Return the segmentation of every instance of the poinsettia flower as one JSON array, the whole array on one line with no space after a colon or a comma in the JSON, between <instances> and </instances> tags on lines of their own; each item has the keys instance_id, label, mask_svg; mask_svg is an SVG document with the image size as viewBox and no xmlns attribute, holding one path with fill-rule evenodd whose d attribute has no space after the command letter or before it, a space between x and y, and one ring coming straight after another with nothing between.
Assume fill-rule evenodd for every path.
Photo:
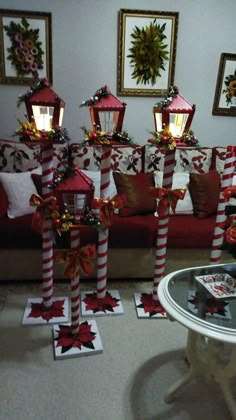
<instances>
[{"instance_id":1,"label":"poinsettia flower","mask_svg":"<svg viewBox=\"0 0 236 420\"><path fill-rule=\"evenodd\" d=\"M236 244L236 222L233 222L231 226L229 226L225 232L225 239L228 244Z\"/></svg>"},{"instance_id":2,"label":"poinsettia flower","mask_svg":"<svg viewBox=\"0 0 236 420\"><path fill-rule=\"evenodd\" d=\"M92 342L96 339L96 335L91 329L92 326L86 321L80 324L78 334L74 335L72 332L72 326L67 326L59 325L58 327L59 329L55 331L59 336L55 339L57 342L56 347L62 347L62 353L64 353L72 348L77 348L81 350L82 346L89 348L94 349L93 343Z\"/></svg>"},{"instance_id":3,"label":"poinsettia flower","mask_svg":"<svg viewBox=\"0 0 236 420\"><path fill-rule=\"evenodd\" d=\"M226 312L225 308L228 304L228 303L222 300L218 300L213 298L210 298L206 300L206 302L205 313L208 314L214 315L215 314L223 316L226 316ZM196 307L194 308L198 308L198 307L200 300L198 295L197 293L188 301L191 303Z\"/></svg>"},{"instance_id":4,"label":"poinsettia flower","mask_svg":"<svg viewBox=\"0 0 236 420\"><path fill-rule=\"evenodd\" d=\"M160 313L159 314L165 315L165 310L160 303L159 300L157 300L155 301L152 294L143 293L141 296L141 304L137 306L143 309L145 313L150 313L150 316L153 315Z\"/></svg>"},{"instance_id":5,"label":"poinsettia flower","mask_svg":"<svg viewBox=\"0 0 236 420\"><path fill-rule=\"evenodd\" d=\"M50 307L46 307L43 303L43 300L41 303L33 302L31 304L31 310L28 316L30 318L42 318L47 322L54 318L62 317L64 314L64 304L65 300L55 300Z\"/></svg>"},{"instance_id":6,"label":"poinsettia flower","mask_svg":"<svg viewBox=\"0 0 236 420\"><path fill-rule=\"evenodd\" d=\"M119 306L118 302L120 301L112 296L109 292L107 292L105 297L101 299L97 297L97 293L87 294L86 296L83 300L83 301L86 305L86 311L90 310L94 313L99 312L103 312L105 313L107 311L114 312L114 308Z\"/></svg>"}]
</instances>

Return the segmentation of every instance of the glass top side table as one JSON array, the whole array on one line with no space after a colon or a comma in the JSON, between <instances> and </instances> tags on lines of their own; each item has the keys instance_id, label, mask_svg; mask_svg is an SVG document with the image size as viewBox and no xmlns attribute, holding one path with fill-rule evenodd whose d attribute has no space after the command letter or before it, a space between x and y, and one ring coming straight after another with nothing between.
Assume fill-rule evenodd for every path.
<instances>
[{"instance_id":1,"label":"glass top side table","mask_svg":"<svg viewBox=\"0 0 236 420\"><path fill-rule=\"evenodd\" d=\"M236 292L234 298L234 286L228 295L224 294L224 289L216 289L216 293L209 290L209 283L207 286L202 280L217 286L225 284L228 279L225 269L227 264L220 264L190 268L176 271L165 276L161 281L158 287L158 296L161 303L168 315L170 320L177 321L188 329L188 337L186 351L189 364L188 372L175 384L170 387L166 394L165 398L166 402L171 402L177 392L195 376L201 376L209 378L214 378L219 384L221 388L232 418L236 420L236 403L231 388L231 379L236 376ZM227 354L227 361L224 356L226 343L229 343L230 350Z\"/></svg>"}]
</instances>

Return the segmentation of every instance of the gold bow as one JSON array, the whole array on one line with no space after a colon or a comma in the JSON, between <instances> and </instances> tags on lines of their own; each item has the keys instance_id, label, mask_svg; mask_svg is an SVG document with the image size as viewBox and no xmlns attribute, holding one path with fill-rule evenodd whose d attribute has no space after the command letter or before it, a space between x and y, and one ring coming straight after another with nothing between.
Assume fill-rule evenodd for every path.
<instances>
[{"instance_id":1,"label":"gold bow","mask_svg":"<svg viewBox=\"0 0 236 420\"><path fill-rule=\"evenodd\" d=\"M157 207L157 211L159 216L164 216L168 208L171 207L173 214L175 214L176 206L179 199L183 200L185 196L186 190L187 189L174 189L174 190L162 188L150 187L150 193L153 198L155 198L159 199L159 201Z\"/></svg>"},{"instance_id":2,"label":"gold bow","mask_svg":"<svg viewBox=\"0 0 236 420\"><path fill-rule=\"evenodd\" d=\"M56 197L54 196L44 199L40 196L36 194L32 194L30 198L29 202L31 206L37 207L37 208L33 216L32 222L32 226L35 231L41 234L42 234L43 226L43 222L45 217L49 217L54 211L54 218L60 217L59 216L58 208L58 203Z\"/></svg>"},{"instance_id":3,"label":"gold bow","mask_svg":"<svg viewBox=\"0 0 236 420\"><path fill-rule=\"evenodd\" d=\"M100 218L103 229L108 227L112 224L112 220L111 219L115 209L119 209L123 207L126 203L126 196L124 195L119 195L117 194L110 199L110 198L106 199L94 198L92 201L92 208L95 209L99 209L100 211Z\"/></svg>"},{"instance_id":4,"label":"gold bow","mask_svg":"<svg viewBox=\"0 0 236 420\"><path fill-rule=\"evenodd\" d=\"M74 249L64 250L59 250L55 251L54 256L55 262L61 263L65 263L64 274L65 278L71 279L71 280L75 278L78 266L84 275L88 276L93 273L94 265L94 260L96 257L96 246L93 244L88 244L88 245Z\"/></svg>"}]
</instances>

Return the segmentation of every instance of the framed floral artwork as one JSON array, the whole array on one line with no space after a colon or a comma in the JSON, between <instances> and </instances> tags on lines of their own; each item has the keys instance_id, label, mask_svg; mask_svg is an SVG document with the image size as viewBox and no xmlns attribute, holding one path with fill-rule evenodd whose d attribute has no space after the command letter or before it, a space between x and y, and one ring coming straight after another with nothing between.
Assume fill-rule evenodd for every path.
<instances>
[{"instance_id":1,"label":"framed floral artwork","mask_svg":"<svg viewBox=\"0 0 236 420\"><path fill-rule=\"evenodd\" d=\"M220 60L215 93L212 113L213 115L232 116L236 116L236 54L226 53L221 53Z\"/></svg>"},{"instance_id":2,"label":"framed floral artwork","mask_svg":"<svg viewBox=\"0 0 236 420\"><path fill-rule=\"evenodd\" d=\"M10 10L0 9L0 84L13 84L18 85L27 84L31 84L36 77L41 78L47 78L52 84L52 56L51 13Z\"/></svg>"},{"instance_id":3,"label":"framed floral artwork","mask_svg":"<svg viewBox=\"0 0 236 420\"><path fill-rule=\"evenodd\" d=\"M179 16L178 12L163 12L140 10L121 9L119 12L119 34L118 57L118 74L117 87L118 95L129 96L164 96L168 91L168 87L174 83L177 41L178 21Z\"/></svg>"}]
</instances>

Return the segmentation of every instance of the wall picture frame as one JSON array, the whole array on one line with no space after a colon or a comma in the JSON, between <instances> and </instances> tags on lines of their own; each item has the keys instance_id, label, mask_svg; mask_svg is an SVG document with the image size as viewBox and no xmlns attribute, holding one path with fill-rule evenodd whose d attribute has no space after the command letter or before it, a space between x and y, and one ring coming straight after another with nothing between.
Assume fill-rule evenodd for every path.
<instances>
[{"instance_id":1,"label":"wall picture frame","mask_svg":"<svg viewBox=\"0 0 236 420\"><path fill-rule=\"evenodd\" d=\"M220 57L219 67L218 72L215 93L212 112L213 115L228 116L236 116L236 54L228 53L222 53Z\"/></svg>"},{"instance_id":2,"label":"wall picture frame","mask_svg":"<svg viewBox=\"0 0 236 420\"><path fill-rule=\"evenodd\" d=\"M171 12L140 10L121 9L118 16L118 69L117 94L121 96L165 96L170 85L174 84L177 42L178 22L179 16L179 12Z\"/></svg>"},{"instance_id":3,"label":"wall picture frame","mask_svg":"<svg viewBox=\"0 0 236 420\"><path fill-rule=\"evenodd\" d=\"M47 78L52 85L52 20L51 13L0 9L0 84L26 85L30 85L36 77L43 78Z\"/></svg>"}]
</instances>

